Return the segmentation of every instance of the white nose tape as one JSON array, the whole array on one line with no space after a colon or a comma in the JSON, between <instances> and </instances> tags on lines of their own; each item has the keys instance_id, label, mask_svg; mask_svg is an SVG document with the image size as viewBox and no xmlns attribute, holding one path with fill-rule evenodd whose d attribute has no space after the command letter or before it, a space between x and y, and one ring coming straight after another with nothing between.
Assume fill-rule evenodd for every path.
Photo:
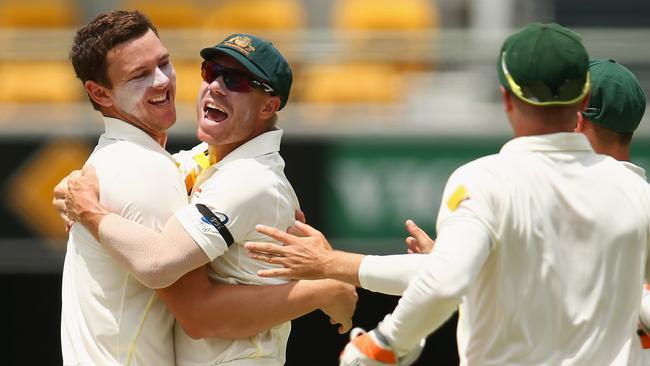
<instances>
[{"instance_id":1,"label":"white nose tape","mask_svg":"<svg viewBox=\"0 0 650 366\"><path fill-rule=\"evenodd\" d=\"M169 78L158 66L155 71L155 73L153 85L154 87L163 86L169 82Z\"/></svg>"}]
</instances>

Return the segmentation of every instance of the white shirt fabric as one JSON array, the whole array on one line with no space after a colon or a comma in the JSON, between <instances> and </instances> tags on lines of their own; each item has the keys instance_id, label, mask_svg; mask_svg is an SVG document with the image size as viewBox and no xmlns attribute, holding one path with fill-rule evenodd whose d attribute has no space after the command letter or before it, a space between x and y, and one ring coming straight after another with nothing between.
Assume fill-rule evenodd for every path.
<instances>
[{"instance_id":1,"label":"white shirt fabric","mask_svg":"<svg viewBox=\"0 0 650 366\"><path fill-rule=\"evenodd\" d=\"M216 280L233 284L271 285L284 283L284 280L258 277L256 271L273 266L249 258L243 244L248 241L268 241L272 239L254 231L257 223L285 229L294 223L295 211L300 208L294 191L284 174L284 162L279 153L282 130L274 130L258 136L233 151L216 164L202 172L192 195L192 204L177 211L175 216L212 261L209 265L211 277ZM284 365L286 346L290 330L290 321L248 339L228 340L215 338L195 340L186 335L180 326L175 327L176 360L179 366L215 365ZM197 202L206 205L224 224L235 240L229 248L223 237L199 212L196 207Z\"/></svg>"},{"instance_id":2,"label":"white shirt fabric","mask_svg":"<svg viewBox=\"0 0 650 366\"><path fill-rule=\"evenodd\" d=\"M61 330L63 365L174 365L173 328L173 317L154 291L143 286L117 263L82 225L76 223L70 232L63 270ZM100 186L100 203L110 211L159 231L175 210L187 204L187 196L181 175L172 157L156 142L141 130L125 122L111 118L104 118L105 131L87 162L95 166Z\"/></svg>"},{"instance_id":3,"label":"white shirt fabric","mask_svg":"<svg viewBox=\"0 0 650 366\"><path fill-rule=\"evenodd\" d=\"M516 138L505 144L500 153L473 161L459 168L450 178L446 186L437 222L438 239L433 254L442 249L437 266L429 265L415 277L392 314L379 327L398 351L404 353L443 322L454 309L449 303L461 303L457 335L461 365L640 365L644 363L636 330L641 294L638 290L648 276L648 247L650 240L650 192L645 181L614 159L595 154L584 135L575 133L558 133L546 135ZM471 233L472 240L459 240L464 229ZM456 233L445 238L447 230ZM462 245L465 255L457 248Z\"/></svg>"}]
</instances>

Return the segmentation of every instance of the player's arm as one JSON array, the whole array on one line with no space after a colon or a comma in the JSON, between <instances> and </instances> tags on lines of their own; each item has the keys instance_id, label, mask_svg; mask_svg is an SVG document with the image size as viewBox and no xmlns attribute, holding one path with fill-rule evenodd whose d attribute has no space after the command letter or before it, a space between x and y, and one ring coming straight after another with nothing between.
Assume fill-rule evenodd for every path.
<instances>
[{"instance_id":1,"label":"player's arm","mask_svg":"<svg viewBox=\"0 0 650 366\"><path fill-rule=\"evenodd\" d=\"M456 309L459 302L482 268L490 253L490 235L483 225L475 221L458 220L445 224L440 232L436 244L436 248L428 257L428 264L413 280L403 295L395 310L379 327L399 355L404 355L417 346L420 340L444 323ZM427 314L426 318L421 316Z\"/></svg>"},{"instance_id":2,"label":"player's arm","mask_svg":"<svg viewBox=\"0 0 650 366\"><path fill-rule=\"evenodd\" d=\"M339 324L338 333L345 333L351 328L353 315L357 300L357 296L353 286L332 280L310 281L293 281L285 284L267 286L231 285L213 282L208 277L206 266L202 266L184 276L169 287L157 291L186 333L193 338L217 337L230 339L250 337L281 323L291 320L318 309L323 310L331 319L332 324Z\"/></svg>"},{"instance_id":3,"label":"player's arm","mask_svg":"<svg viewBox=\"0 0 650 366\"><path fill-rule=\"evenodd\" d=\"M490 237L485 227L476 222L454 222L445 226L445 232L439 236L438 247L430 256L431 264L417 276L404 294L393 314L387 316L376 329L352 338L339 357L342 365L380 365L389 364L410 365L414 363L422 350L425 337L438 327L453 313L461 297L465 293L487 259L490 249Z\"/></svg>"},{"instance_id":4,"label":"player's arm","mask_svg":"<svg viewBox=\"0 0 650 366\"><path fill-rule=\"evenodd\" d=\"M372 291L395 295L401 295L408 285L410 281L424 265L428 256L410 255L372 256L334 250L322 233L308 225L297 221L294 228L301 232L301 236L294 235L277 229L262 225L257 226L257 231L285 244L281 246L260 242L251 242L244 244L252 258L264 261L273 264L278 264L284 267L260 271L258 275L265 277L282 277L300 279L312 279L331 278L346 282Z\"/></svg>"},{"instance_id":5,"label":"player's arm","mask_svg":"<svg viewBox=\"0 0 650 366\"><path fill-rule=\"evenodd\" d=\"M186 231L174 215L169 219L160 233L147 227L108 211L99 204L98 183L93 166L87 166L79 173L69 175L66 199L67 214L70 218L84 225L109 253L115 259L144 285L151 288L162 288L170 285L186 273L209 262L209 258Z\"/></svg>"},{"instance_id":6,"label":"player's arm","mask_svg":"<svg viewBox=\"0 0 650 366\"><path fill-rule=\"evenodd\" d=\"M171 310L191 335L196 337L219 336L228 338L249 336L319 308L330 316L333 324L339 323L341 333L349 330L356 302L356 294L353 287L330 281L296 283L276 286L250 286L217 284L210 281L203 265L209 262L209 258L182 226L175 216L168 221L160 233L107 211L98 203L97 190L91 186L96 183L92 169L85 168L83 176L70 178L69 185L70 194L66 198L69 215L74 217L95 235L106 250L144 285L153 288L167 287L195 268L200 268L182 279L179 284L159 292ZM260 306L260 299L264 299L264 306Z\"/></svg>"}]
</instances>

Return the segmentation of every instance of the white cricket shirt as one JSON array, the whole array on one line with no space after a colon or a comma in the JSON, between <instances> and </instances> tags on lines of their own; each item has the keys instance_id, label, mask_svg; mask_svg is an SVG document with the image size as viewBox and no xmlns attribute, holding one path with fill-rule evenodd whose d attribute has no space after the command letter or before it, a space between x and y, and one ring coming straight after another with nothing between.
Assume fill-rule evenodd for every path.
<instances>
[{"instance_id":1,"label":"white cricket shirt","mask_svg":"<svg viewBox=\"0 0 650 366\"><path fill-rule=\"evenodd\" d=\"M175 212L178 220L212 261L209 265L211 276L214 280L234 284L272 285L285 282L279 279L261 278L256 275L258 270L271 267L267 264L249 258L243 244L248 241L269 241L269 238L255 231L255 225L263 224L279 228L287 228L294 223L295 211L300 208L294 191L284 174L284 162L279 153L282 131L274 130L258 136L233 151L216 164L202 172L192 195L192 204ZM176 363L181 366L210 365L214 364L243 366L252 365L267 365L278 366L284 364L286 345L290 330L290 321L248 339L230 340L215 338L195 340L186 335L179 324L175 328ZM222 222L235 240L229 248L221 233L197 210L196 203L205 204ZM265 306L262 299L259 306Z\"/></svg>"},{"instance_id":2,"label":"white cricket shirt","mask_svg":"<svg viewBox=\"0 0 650 366\"><path fill-rule=\"evenodd\" d=\"M450 299L460 302L460 315L457 333L461 365L641 365L643 361L636 331L643 279L647 277L648 249L650 233L650 194L646 181L613 158L594 153L585 136L577 133L558 133L546 135L515 138L504 145L499 154L478 159L459 168L450 178L445 189L437 223L439 238L431 258L444 257L446 252L457 256L447 266L429 267L419 273L406 290L397 310L380 326L397 349L409 349L431 330L428 326L443 322L445 317L436 310ZM486 238L472 241L442 239L447 231L458 231L464 227L475 232L468 238ZM457 246L463 246L467 252L462 258L458 256ZM453 283L440 280L453 277Z\"/></svg>"},{"instance_id":3,"label":"white cricket shirt","mask_svg":"<svg viewBox=\"0 0 650 366\"><path fill-rule=\"evenodd\" d=\"M143 286L114 260L82 225L76 223L70 232L63 271L61 328L63 365L174 365L173 326L174 318L154 291ZM175 210L187 204L187 197L182 177L172 157L156 142L141 130L125 122L111 118L105 118L105 133L100 136L97 146L88 160L96 169L99 181L101 204L110 211L159 231Z\"/></svg>"}]
</instances>

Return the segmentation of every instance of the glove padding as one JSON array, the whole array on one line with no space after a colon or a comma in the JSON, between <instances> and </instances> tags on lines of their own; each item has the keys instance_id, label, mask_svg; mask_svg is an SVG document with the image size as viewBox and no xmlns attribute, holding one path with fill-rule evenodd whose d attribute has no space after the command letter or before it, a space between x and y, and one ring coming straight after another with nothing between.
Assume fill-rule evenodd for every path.
<instances>
[{"instance_id":1,"label":"glove padding","mask_svg":"<svg viewBox=\"0 0 650 366\"><path fill-rule=\"evenodd\" d=\"M404 366L408 366L413 364L421 354L425 344L424 338L416 348L401 358L397 356L385 337L377 328L367 333L361 328L353 328L350 333L350 341L343 350L340 356L340 366L383 366L387 365Z\"/></svg>"}]
</instances>

